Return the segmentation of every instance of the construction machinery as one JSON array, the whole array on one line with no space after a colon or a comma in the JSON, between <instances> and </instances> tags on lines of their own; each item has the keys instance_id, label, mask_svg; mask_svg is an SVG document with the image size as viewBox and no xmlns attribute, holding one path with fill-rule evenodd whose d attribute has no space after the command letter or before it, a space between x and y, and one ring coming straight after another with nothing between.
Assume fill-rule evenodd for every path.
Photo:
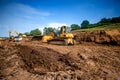
<instances>
[{"instance_id":1,"label":"construction machinery","mask_svg":"<svg viewBox=\"0 0 120 80\"><path fill-rule=\"evenodd\" d=\"M4 40L2 39L4 38L0 38L0 41Z\"/></svg>"},{"instance_id":2,"label":"construction machinery","mask_svg":"<svg viewBox=\"0 0 120 80\"><path fill-rule=\"evenodd\" d=\"M9 31L9 37L10 39L8 40L12 41L17 42L21 41L23 36L22 33L20 33L14 30L10 30L12 31ZM12 35L14 34L17 34L17 36Z\"/></svg>"},{"instance_id":3,"label":"construction machinery","mask_svg":"<svg viewBox=\"0 0 120 80\"><path fill-rule=\"evenodd\" d=\"M52 33L51 33L48 35L44 35L42 39L43 42L51 43L55 44L59 44L70 45L68 44L74 45L75 43L74 37L72 33L70 33L70 29L71 31L70 27L65 26L61 26L63 27L60 27L56 30L54 34Z\"/></svg>"}]
</instances>

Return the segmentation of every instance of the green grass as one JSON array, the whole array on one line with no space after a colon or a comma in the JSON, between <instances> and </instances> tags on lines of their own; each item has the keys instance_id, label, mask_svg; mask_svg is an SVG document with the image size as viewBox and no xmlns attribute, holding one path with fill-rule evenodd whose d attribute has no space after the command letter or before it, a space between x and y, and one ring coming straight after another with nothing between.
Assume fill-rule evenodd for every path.
<instances>
[{"instance_id":1,"label":"green grass","mask_svg":"<svg viewBox=\"0 0 120 80\"><path fill-rule=\"evenodd\" d=\"M120 23L115 23L117 24L112 24L100 26L92 28L85 29L75 30L71 32L81 31L90 32L91 32L95 30L107 30L116 29L120 29Z\"/></svg>"}]
</instances>

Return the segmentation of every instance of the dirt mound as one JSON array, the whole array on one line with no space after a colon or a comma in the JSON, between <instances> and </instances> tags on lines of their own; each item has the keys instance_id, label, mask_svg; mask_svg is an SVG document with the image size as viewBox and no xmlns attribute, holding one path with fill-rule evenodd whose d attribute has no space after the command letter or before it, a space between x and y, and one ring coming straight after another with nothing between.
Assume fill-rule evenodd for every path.
<instances>
[{"instance_id":1,"label":"dirt mound","mask_svg":"<svg viewBox=\"0 0 120 80\"><path fill-rule=\"evenodd\" d=\"M54 51L47 48L41 47L32 48L32 45L31 47L25 46L19 46L20 48L20 52L21 50L20 54L21 58L24 62L26 64L22 65L22 67L27 69L29 71L35 73L43 73L47 72L56 71L63 70L63 68L65 65L60 62L59 63L59 59L61 55L57 52ZM61 67L59 66L60 64L61 66Z\"/></svg>"},{"instance_id":2,"label":"dirt mound","mask_svg":"<svg viewBox=\"0 0 120 80\"><path fill-rule=\"evenodd\" d=\"M97 31L89 32L76 32L74 33L76 41L81 42L79 43L84 42L92 42L100 44L105 44L116 45L120 45L120 30L105 30L107 31L103 30L95 30Z\"/></svg>"},{"instance_id":3,"label":"dirt mound","mask_svg":"<svg viewBox=\"0 0 120 80\"><path fill-rule=\"evenodd\" d=\"M6 42L1 42L0 47L0 80L5 79L6 76L9 76L14 73L11 72L16 69L14 68L17 68L18 64L16 63L20 60L17 59L19 59L17 55L17 48L13 46L15 46L15 44L8 44L8 41L4 41Z\"/></svg>"},{"instance_id":4,"label":"dirt mound","mask_svg":"<svg viewBox=\"0 0 120 80\"><path fill-rule=\"evenodd\" d=\"M55 76L62 79L75 79L73 78L77 75L73 72L68 73L70 72L68 71L74 71L78 69L79 71L79 68L72 62L75 62L75 60L67 54L64 54L64 55L51 49L41 46L24 45L16 44L6 44L7 45L3 45L0 49L0 79L5 80L3 79L10 80L19 79L21 76L22 73L23 75L24 80L28 79L32 74L32 76L30 80L33 80L33 77L36 77L35 80L40 79L46 80L50 79L50 76L55 78ZM38 75L39 77L39 78L35 76ZM73 76L72 78L70 77ZM6 43L2 43L4 44ZM25 74L26 76L24 76ZM27 76L27 78L25 77ZM7 47L4 47L5 46Z\"/></svg>"},{"instance_id":5,"label":"dirt mound","mask_svg":"<svg viewBox=\"0 0 120 80\"><path fill-rule=\"evenodd\" d=\"M0 80L87 80L91 79L92 80L115 80L119 78L120 72L120 65L119 67L120 61L120 47L118 46L114 46L92 45L88 46L84 45L64 46L53 45L43 44L37 44L40 42L35 42L31 41L33 42L16 43L2 42L0 45Z\"/></svg>"},{"instance_id":6,"label":"dirt mound","mask_svg":"<svg viewBox=\"0 0 120 80\"><path fill-rule=\"evenodd\" d=\"M19 46L20 50L20 54L21 58L24 63L22 66L23 68L28 70L30 72L34 73L43 74L47 72L54 72L61 71L65 71L69 69L69 70L73 70L77 68L78 67L72 64L74 62L75 64L75 60L74 59L69 57L68 55L64 55L51 49L44 47L40 47L40 46L32 48L32 45L31 47L29 46L30 47L26 46Z\"/></svg>"}]
</instances>

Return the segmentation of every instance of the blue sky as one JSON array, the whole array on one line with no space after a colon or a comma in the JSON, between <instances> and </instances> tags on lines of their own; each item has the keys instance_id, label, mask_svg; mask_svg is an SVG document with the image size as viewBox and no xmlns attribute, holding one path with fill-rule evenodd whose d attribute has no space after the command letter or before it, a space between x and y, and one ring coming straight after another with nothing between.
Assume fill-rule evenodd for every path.
<instances>
[{"instance_id":1,"label":"blue sky","mask_svg":"<svg viewBox=\"0 0 120 80\"><path fill-rule=\"evenodd\" d=\"M45 26L49 27L49 26L53 27L57 27L63 25L79 24L80 25L83 20L87 20L91 23L95 23L99 21L100 19L105 17L108 18L120 16L120 0L0 0L0 36L8 36L8 31L11 30L15 30L24 33L24 32L28 32L34 29L38 28L42 30Z\"/></svg>"}]
</instances>

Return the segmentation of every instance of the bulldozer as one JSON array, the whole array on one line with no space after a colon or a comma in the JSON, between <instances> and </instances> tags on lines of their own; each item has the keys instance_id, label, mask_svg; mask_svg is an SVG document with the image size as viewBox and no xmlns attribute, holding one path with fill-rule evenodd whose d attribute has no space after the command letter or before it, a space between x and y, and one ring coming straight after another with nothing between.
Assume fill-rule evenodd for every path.
<instances>
[{"instance_id":1,"label":"bulldozer","mask_svg":"<svg viewBox=\"0 0 120 80\"><path fill-rule=\"evenodd\" d=\"M16 42L22 41L23 38L21 37L26 36L21 34L23 33L20 33L14 30L10 30L12 31L9 31L9 40L15 42ZM13 36L13 34L17 34L17 36Z\"/></svg>"},{"instance_id":2,"label":"bulldozer","mask_svg":"<svg viewBox=\"0 0 120 80\"><path fill-rule=\"evenodd\" d=\"M56 33L50 33L49 35L45 35L42 37L42 41L50 44L59 44L70 45L68 44L73 45L75 44L74 35L71 33L70 32L71 28L70 30L70 27L64 26L60 27L54 32Z\"/></svg>"}]
</instances>

